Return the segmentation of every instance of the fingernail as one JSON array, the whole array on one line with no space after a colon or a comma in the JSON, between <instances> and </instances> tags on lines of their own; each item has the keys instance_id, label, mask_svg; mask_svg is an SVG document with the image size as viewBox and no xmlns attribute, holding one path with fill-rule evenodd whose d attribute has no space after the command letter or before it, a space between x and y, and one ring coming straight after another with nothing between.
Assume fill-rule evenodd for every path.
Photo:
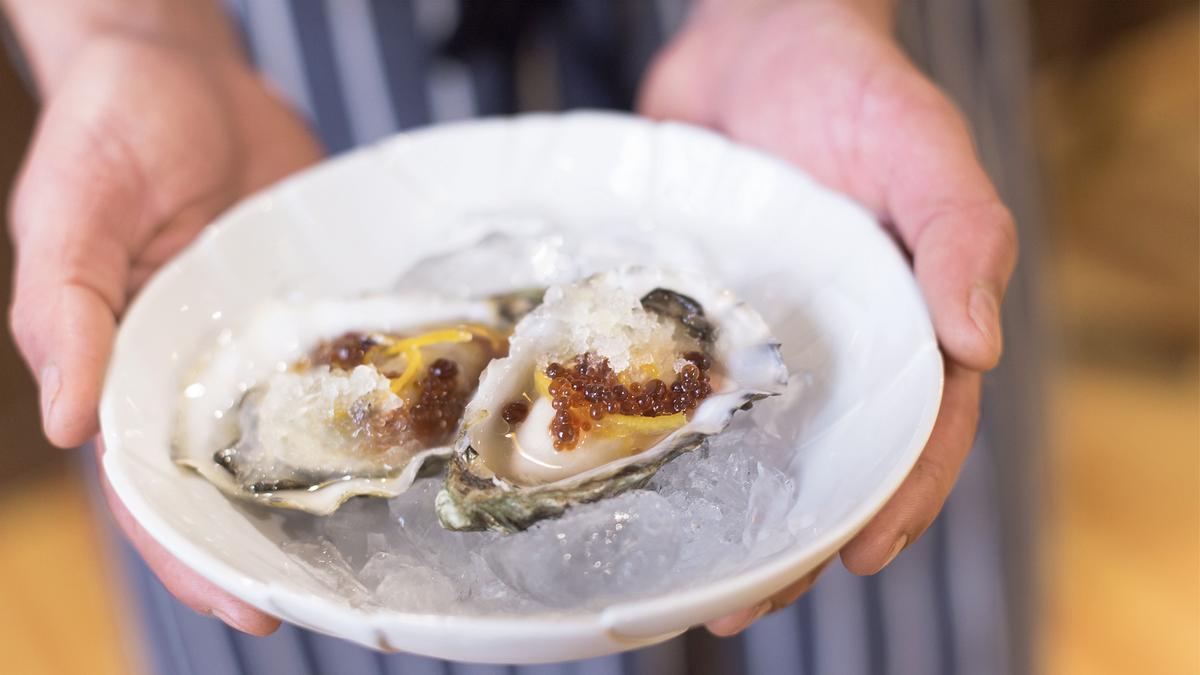
<instances>
[{"instance_id":1,"label":"fingernail","mask_svg":"<svg viewBox=\"0 0 1200 675\"><path fill-rule=\"evenodd\" d=\"M968 308L968 313L978 329L991 346L999 347L999 304L995 293L987 286L983 284L976 284L971 291Z\"/></svg>"},{"instance_id":2,"label":"fingernail","mask_svg":"<svg viewBox=\"0 0 1200 675\"><path fill-rule=\"evenodd\" d=\"M901 551L904 549L908 542L908 534L903 534L894 543L887 556L882 564L877 571L881 571L891 564Z\"/></svg>"},{"instance_id":3,"label":"fingernail","mask_svg":"<svg viewBox=\"0 0 1200 675\"><path fill-rule=\"evenodd\" d=\"M40 395L40 403L44 426L48 425L61 384L59 370L53 362L43 366L39 379Z\"/></svg>"},{"instance_id":4,"label":"fingernail","mask_svg":"<svg viewBox=\"0 0 1200 675\"><path fill-rule=\"evenodd\" d=\"M237 630L245 633L249 633L249 630L222 610L218 609L212 609L210 612L213 617L221 621L231 627Z\"/></svg>"}]
</instances>

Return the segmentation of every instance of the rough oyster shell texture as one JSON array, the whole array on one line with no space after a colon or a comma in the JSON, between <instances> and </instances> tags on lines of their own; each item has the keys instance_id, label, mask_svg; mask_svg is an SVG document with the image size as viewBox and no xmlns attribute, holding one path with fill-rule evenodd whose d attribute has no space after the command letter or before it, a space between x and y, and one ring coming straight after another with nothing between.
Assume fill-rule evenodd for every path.
<instances>
[{"instance_id":1,"label":"rough oyster shell texture","mask_svg":"<svg viewBox=\"0 0 1200 675\"><path fill-rule=\"evenodd\" d=\"M366 366L320 380L321 373L291 377L285 385L302 390L294 401L318 418L304 425L290 419L279 420L285 431L268 437L281 448L264 448L259 433L259 407L268 396L272 382L318 343L351 331L401 334L429 327L465 323L501 327L510 324L506 316L529 309L504 297L475 302L449 299L428 293L396 293L350 300L276 301L264 305L236 332L219 337L217 347L198 364L184 389L172 445L172 458L179 464L194 469L228 495L266 505L296 509L319 515L330 513L353 496L393 497L405 491L418 476L438 467L453 448L448 444L404 450L372 448L370 452L355 453L358 434L336 432L327 421L344 402L391 397L386 378ZM471 355L479 362L474 372L462 374L464 386L474 385L474 375L495 353Z\"/></svg>"},{"instance_id":2,"label":"rough oyster shell texture","mask_svg":"<svg viewBox=\"0 0 1200 675\"><path fill-rule=\"evenodd\" d=\"M688 421L649 448L562 479L540 484L526 484L502 476L488 464L478 446L506 433L500 409L523 389L545 352L548 326L561 319L563 289L551 287L544 303L520 321L511 339L509 356L493 361L483 373L480 385L465 412L454 455L449 460L444 488L436 498L437 515L444 527L456 530L519 531L542 519L556 517L573 505L592 502L643 486L666 462L703 444L705 439L724 430L736 412L763 398L781 393L786 388L788 373L777 345L761 315L733 296L696 276L649 268L629 267L595 275L572 286L610 286L641 297L643 308L679 323L681 331L705 342L722 382L691 414Z\"/></svg>"}]
</instances>

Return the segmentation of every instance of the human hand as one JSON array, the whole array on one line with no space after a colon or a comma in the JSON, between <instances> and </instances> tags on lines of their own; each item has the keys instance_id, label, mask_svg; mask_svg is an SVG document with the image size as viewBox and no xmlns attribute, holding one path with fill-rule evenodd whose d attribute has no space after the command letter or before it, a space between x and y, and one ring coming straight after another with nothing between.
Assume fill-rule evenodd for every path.
<instances>
[{"instance_id":1,"label":"human hand","mask_svg":"<svg viewBox=\"0 0 1200 675\"><path fill-rule=\"evenodd\" d=\"M237 54L203 53L148 36L116 33L96 36L74 48L70 63L59 64L49 85L42 80L45 104L11 204L11 233L17 253L15 288L10 320L13 334L39 385L45 435L58 446L77 446L96 433L98 400L117 322L129 299L152 273L195 237L204 226L238 198L320 158L320 149L302 122L270 93ZM254 635L270 633L279 623L207 583L141 531L105 483L105 493L118 523L167 588L189 606Z\"/></svg>"},{"instance_id":2,"label":"human hand","mask_svg":"<svg viewBox=\"0 0 1200 675\"><path fill-rule=\"evenodd\" d=\"M679 120L714 128L737 140L790 160L826 185L850 195L875 212L907 248L946 361L945 390L934 430L913 470L888 503L839 553L846 568L857 574L875 574L928 528L946 500L974 439L979 413L981 373L995 366L1002 351L999 306L1017 255L1014 223L976 159L968 127L948 99L909 62L889 35L890 8L867 0L710 0L657 58L642 87L640 110L651 117ZM821 567L770 599L707 624L718 635L734 635L766 613L791 603L813 584Z\"/></svg>"}]
</instances>

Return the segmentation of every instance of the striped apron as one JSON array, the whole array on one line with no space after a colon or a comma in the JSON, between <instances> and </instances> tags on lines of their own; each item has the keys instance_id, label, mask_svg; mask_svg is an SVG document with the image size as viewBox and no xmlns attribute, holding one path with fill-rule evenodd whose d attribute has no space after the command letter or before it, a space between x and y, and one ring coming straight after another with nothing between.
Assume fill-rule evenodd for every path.
<instances>
[{"instance_id":1,"label":"striped apron","mask_svg":"<svg viewBox=\"0 0 1200 675\"><path fill-rule=\"evenodd\" d=\"M1038 491L1033 453L1038 434L1033 322L1028 282L1036 262L1027 249L1005 306L1006 359L985 385L985 419L978 442L945 509L926 535L878 576L855 578L835 561L809 594L734 638L718 639L700 629L640 651L568 663L538 666L490 666L449 663L406 654L383 654L287 625L268 638L251 638L192 612L170 596L132 550L125 546L129 585L141 614L145 661L155 673L186 675L283 674L395 675L442 674L775 674L898 675L1027 673L1032 671L1033 585L1030 525ZM658 46L686 19L686 0L540 0L532 3L465 0L226 0L256 66L311 123L331 153L339 152L406 128L451 119L538 109L630 108L643 70ZM1026 246L1031 240L1036 206L1024 112L1027 69L1022 4L997 0L928 0L904 3L899 31L915 61L948 90L973 123L984 162L1018 219Z\"/></svg>"}]
</instances>

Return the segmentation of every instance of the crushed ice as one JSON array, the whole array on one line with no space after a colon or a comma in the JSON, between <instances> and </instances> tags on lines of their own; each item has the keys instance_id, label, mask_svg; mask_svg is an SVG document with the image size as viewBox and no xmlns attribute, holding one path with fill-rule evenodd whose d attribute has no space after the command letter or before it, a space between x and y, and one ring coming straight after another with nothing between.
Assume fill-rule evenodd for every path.
<instances>
[{"instance_id":1,"label":"crushed ice","mask_svg":"<svg viewBox=\"0 0 1200 675\"><path fill-rule=\"evenodd\" d=\"M763 431L752 415L742 415L738 423L700 450L683 455L663 468L646 488L570 510L559 519L540 522L524 532L511 535L449 532L438 525L432 504L441 478L422 479L403 495L390 500L359 497L326 518L259 508L259 520L271 522L282 547L322 583L334 588L353 605L422 613L524 613L596 609L620 600L686 588L733 573L786 547L792 541L786 519L795 501L794 481L783 471L794 448L791 442Z\"/></svg>"}]
</instances>

